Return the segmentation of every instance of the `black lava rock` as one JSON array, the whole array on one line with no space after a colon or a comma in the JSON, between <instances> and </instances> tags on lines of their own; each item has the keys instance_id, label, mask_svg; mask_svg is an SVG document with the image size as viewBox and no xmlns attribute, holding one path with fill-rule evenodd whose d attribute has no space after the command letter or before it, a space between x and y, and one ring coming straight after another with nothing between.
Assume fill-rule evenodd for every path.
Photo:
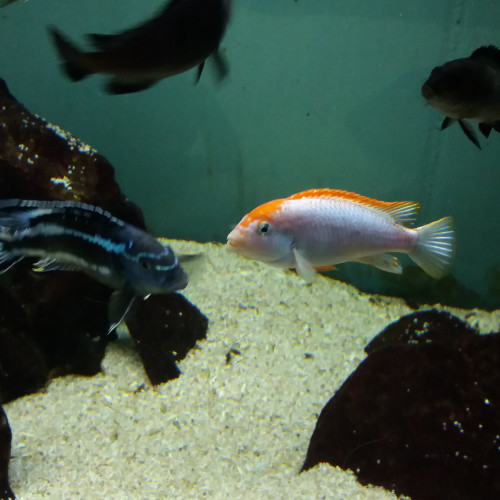
<instances>
[{"instance_id":1,"label":"black lava rock","mask_svg":"<svg viewBox=\"0 0 500 500\"><path fill-rule=\"evenodd\" d=\"M158 384L180 376L180 371L175 362L184 358L191 348L195 347L197 341L205 338L209 320L192 304L182 295L176 293L168 296L162 295L151 296L145 301L136 301L127 318L127 326L135 342L149 378L153 384Z\"/></svg>"},{"instance_id":2,"label":"black lava rock","mask_svg":"<svg viewBox=\"0 0 500 500\"><path fill-rule=\"evenodd\" d=\"M379 485L416 500L471 500L500 498L500 334L480 335L464 322L446 313L435 311L426 311L406 316L389 326L367 346L368 356L342 386L321 412L302 469L306 470L321 462L353 470L361 483Z\"/></svg>"},{"instance_id":3,"label":"black lava rock","mask_svg":"<svg viewBox=\"0 0 500 500\"><path fill-rule=\"evenodd\" d=\"M0 405L0 500L14 499L15 496L9 485L8 469L11 453L11 442L12 436L11 431L7 417L2 407Z\"/></svg>"}]
</instances>

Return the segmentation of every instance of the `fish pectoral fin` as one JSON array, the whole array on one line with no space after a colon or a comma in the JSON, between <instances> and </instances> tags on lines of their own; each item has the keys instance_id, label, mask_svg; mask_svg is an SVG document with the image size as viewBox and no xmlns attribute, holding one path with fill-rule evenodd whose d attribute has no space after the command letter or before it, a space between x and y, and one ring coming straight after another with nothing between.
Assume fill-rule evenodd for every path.
<instances>
[{"instance_id":1,"label":"fish pectoral fin","mask_svg":"<svg viewBox=\"0 0 500 500\"><path fill-rule=\"evenodd\" d=\"M132 290L125 289L121 290L115 290L111 295L108 307L108 318L110 323L108 333L112 333L124 319L130 308L136 296Z\"/></svg>"},{"instance_id":2,"label":"fish pectoral fin","mask_svg":"<svg viewBox=\"0 0 500 500\"><path fill-rule=\"evenodd\" d=\"M217 76L219 82L226 78L229 73L229 64L226 57L222 54L219 49L212 54L211 59L216 70Z\"/></svg>"},{"instance_id":3,"label":"fish pectoral fin","mask_svg":"<svg viewBox=\"0 0 500 500\"><path fill-rule=\"evenodd\" d=\"M121 94L133 93L141 91L147 89L153 85L158 81L155 79L151 80L135 81L128 81L123 79L117 78L113 78L108 81L106 88L107 92L114 95Z\"/></svg>"},{"instance_id":4,"label":"fish pectoral fin","mask_svg":"<svg viewBox=\"0 0 500 500\"><path fill-rule=\"evenodd\" d=\"M353 261L373 266L380 270L396 274L402 274L402 267L396 257L386 253L382 253L384 254L380 254L359 258Z\"/></svg>"},{"instance_id":5,"label":"fish pectoral fin","mask_svg":"<svg viewBox=\"0 0 500 500\"><path fill-rule=\"evenodd\" d=\"M441 131L446 129L447 128L455 122L455 120L449 117L445 117L441 125Z\"/></svg>"},{"instance_id":6,"label":"fish pectoral fin","mask_svg":"<svg viewBox=\"0 0 500 500\"><path fill-rule=\"evenodd\" d=\"M295 260L295 268L298 274L305 282L309 284L313 282L316 275L316 271L313 266L301 253L297 248L292 249Z\"/></svg>"},{"instance_id":7,"label":"fish pectoral fin","mask_svg":"<svg viewBox=\"0 0 500 500\"><path fill-rule=\"evenodd\" d=\"M43 272L58 271L77 271L81 269L78 267L66 264L63 264L52 258L47 257L41 259L33 264L32 269L35 272L39 272L39 273Z\"/></svg>"},{"instance_id":8,"label":"fish pectoral fin","mask_svg":"<svg viewBox=\"0 0 500 500\"><path fill-rule=\"evenodd\" d=\"M481 150L481 147L477 137L475 133L470 124L463 120L458 120L458 122L462 130L469 140Z\"/></svg>"},{"instance_id":9,"label":"fish pectoral fin","mask_svg":"<svg viewBox=\"0 0 500 500\"><path fill-rule=\"evenodd\" d=\"M489 137L490 133L493 128L493 125L486 123L480 123L479 126L479 128L482 134L487 138Z\"/></svg>"}]
</instances>

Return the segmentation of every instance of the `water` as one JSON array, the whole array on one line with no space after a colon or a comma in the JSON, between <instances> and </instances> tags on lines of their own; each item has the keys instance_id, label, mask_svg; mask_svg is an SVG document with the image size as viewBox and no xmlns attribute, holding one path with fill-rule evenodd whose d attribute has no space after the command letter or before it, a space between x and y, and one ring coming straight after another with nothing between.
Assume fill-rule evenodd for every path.
<instances>
[{"instance_id":1,"label":"water","mask_svg":"<svg viewBox=\"0 0 500 500\"><path fill-rule=\"evenodd\" d=\"M313 187L341 188L386 201L413 199L424 205L418 223L426 223L449 214L456 220L457 254L453 276L484 296L472 306L500 300L486 295L495 270L499 273L500 216L498 190L500 183L500 136L494 132L479 152L465 137L457 125L440 133L441 116L423 101L419 88L433 67L448 60L467 56L480 45L499 44L500 3L488 1L403 2L386 0L382 2L314 0L235 0L232 20L222 45L230 64L230 76L220 85L209 65L196 86L195 70L163 81L151 89L135 95L111 96L104 93L102 77L93 77L73 84L61 72L45 27L55 25L79 44L87 32L116 32L138 23L157 11L165 2L136 0L21 0L0 10L0 76L6 80L12 93L31 110L95 147L113 163L122 190L144 210L150 229L157 235L201 241L222 241L244 214L261 203ZM343 277L381 292L385 291L379 272L355 264L344 266Z\"/></svg>"}]
</instances>

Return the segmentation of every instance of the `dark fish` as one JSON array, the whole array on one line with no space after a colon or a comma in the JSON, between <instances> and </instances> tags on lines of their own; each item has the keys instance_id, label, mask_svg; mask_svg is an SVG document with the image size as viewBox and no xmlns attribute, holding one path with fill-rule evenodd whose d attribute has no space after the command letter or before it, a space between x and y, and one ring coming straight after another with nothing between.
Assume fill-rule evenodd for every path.
<instances>
[{"instance_id":1,"label":"dark fish","mask_svg":"<svg viewBox=\"0 0 500 500\"><path fill-rule=\"evenodd\" d=\"M171 0L158 15L134 28L114 35L92 34L88 36L97 50L93 52L83 52L78 49L54 28L49 29L63 62L63 67L70 78L75 81L80 80L90 74L100 73L113 75L107 86L108 92L115 94L129 93L144 90L164 78L178 74L198 66L197 80L201 75L205 61L209 56L214 55L217 70L221 79L228 73L227 64L218 50L229 20L231 0Z\"/></svg>"},{"instance_id":2,"label":"dark fish","mask_svg":"<svg viewBox=\"0 0 500 500\"><path fill-rule=\"evenodd\" d=\"M0 273L4 272L25 257L34 257L40 259L32 266L36 272L43 272L56 270L81 271L115 290L112 294L108 310L110 325L109 331L114 330L126 315L135 297L170 293L187 286L188 278L171 248L160 244L152 235L115 217L99 207L78 202L60 201L41 201L10 199L0 201Z\"/></svg>"},{"instance_id":3,"label":"dark fish","mask_svg":"<svg viewBox=\"0 0 500 500\"><path fill-rule=\"evenodd\" d=\"M470 57L453 60L441 66L435 67L422 87L422 94L429 104L446 117L442 123L441 130L445 129L455 121L459 123L466 136L481 150L480 143L471 125L464 120L471 119L479 122L479 128L485 137L488 137L492 129L500 132L500 50L492 45L481 47L474 51Z\"/></svg>"}]
</instances>

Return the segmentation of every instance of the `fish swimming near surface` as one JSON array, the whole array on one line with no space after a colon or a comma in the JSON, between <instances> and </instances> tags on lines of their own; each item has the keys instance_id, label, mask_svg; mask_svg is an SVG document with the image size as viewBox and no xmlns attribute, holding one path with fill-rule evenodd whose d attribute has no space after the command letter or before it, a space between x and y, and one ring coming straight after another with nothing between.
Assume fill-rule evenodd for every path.
<instances>
[{"instance_id":1,"label":"fish swimming near surface","mask_svg":"<svg viewBox=\"0 0 500 500\"><path fill-rule=\"evenodd\" d=\"M274 266L293 269L308 283L312 282L317 270L332 270L335 265L349 261L365 263L386 271L399 274L403 271L396 257L391 256L387 252L400 252L408 254L426 273L435 278L440 278L449 272L454 253L454 231L451 217L446 217L421 227L411 228L405 226L413 223L420 208L420 204L408 201L398 202L383 202L345 191L329 189L312 189L281 199L274 200L257 207L244 217L228 236L227 242L230 249L248 258L261 261Z\"/></svg>"},{"instance_id":2,"label":"fish swimming near surface","mask_svg":"<svg viewBox=\"0 0 500 500\"><path fill-rule=\"evenodd\" d=\"M453 60L441 66L435 67L421 89L423 96L430 105L445 116L441 130L450 126L453 122L457 121L468 139L481 149L479 141L472 127L466 119L478 121L480 130L485 137L489 136L492 129L500 132L500 50L496 47L491 45L481 47L474 51L470 57Z\"/></svg>"},{"instance_id":3,"label":"fish swimming near surface","mask_svg":"<svg viewBox=\"0 0 500 500\"><path fill-rule=\"evenodd\" d=\"M113 76L107 86L108 93L117 94L137 92L146 89L164 78L198 67L197 81L201 76L206 59L212 55L218 73L221 79L228 73L228 65L218 49L230 18L231 0L171 0L156 16L136 27L117 34L93 34L87 35L97 50L92 52L84 52L75 47L68 39L55 28L50 28L50 32L57 49L63 60L63 67L69 77L75 82L91 74L101 73Z\"/></svg>"},{"instance_id":4,"label":"fish swimming near surface","mask_svg":"<svg viewBox=\"0 0 500 500\"><path fill-rule=\"evenodd\" d=\"M70 271L81 271L103 284L114 289L108 306L109 332L113 331L123 319L137 296L147 297L151 294L166 294L186 287L189 279L181 266L179 260L170 247L162 245L150 234L115 217L99 207L78 202L62 201L42 201L9 199L0 201L0 274L24 258L33 257L39 259L32 268L38 272L61 270Z\"/></svg>"}]
</instances>

